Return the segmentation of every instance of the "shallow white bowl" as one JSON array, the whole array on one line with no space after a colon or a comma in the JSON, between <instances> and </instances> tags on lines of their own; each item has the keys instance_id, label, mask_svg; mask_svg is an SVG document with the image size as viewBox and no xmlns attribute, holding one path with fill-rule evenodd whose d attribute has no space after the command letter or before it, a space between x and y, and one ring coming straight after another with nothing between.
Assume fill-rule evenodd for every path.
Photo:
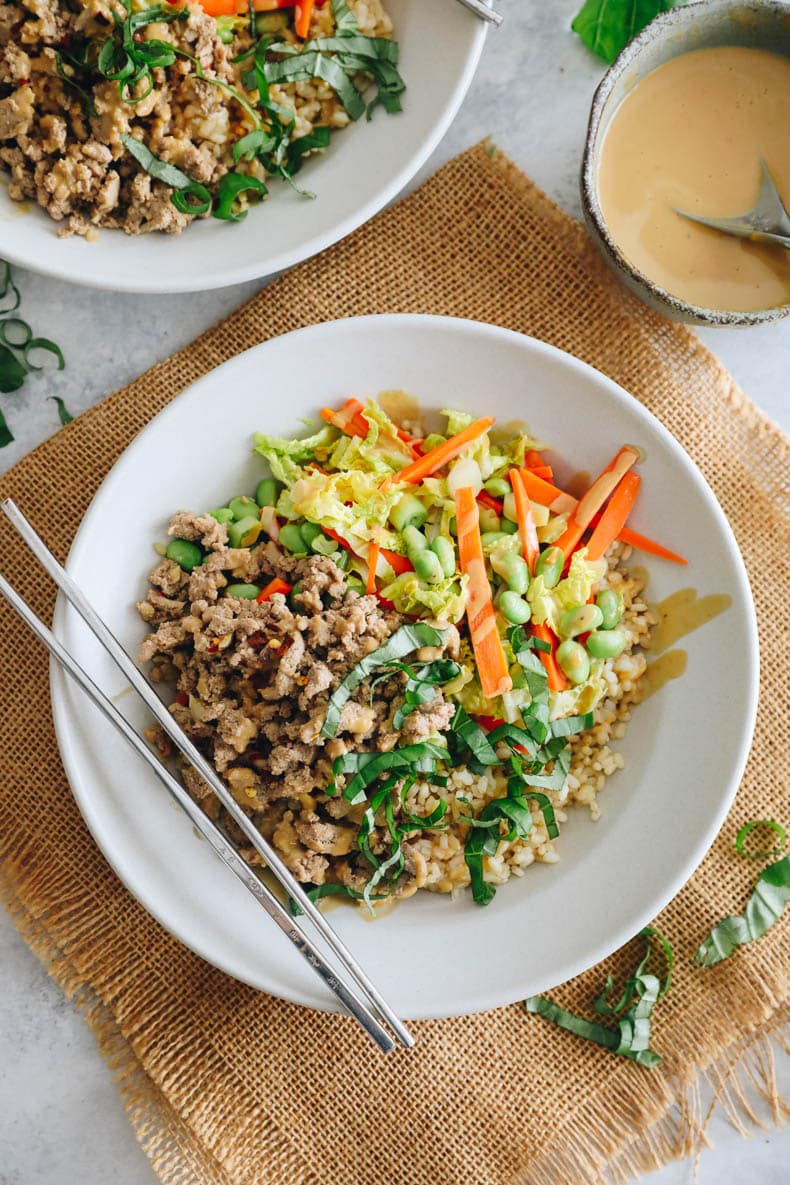
<instances>
[{"instance_id":1,"label":"shallow white bowl","mask_svg":"<svg viewBox=\"0 0 790 1185\"><path fill-rule=\"evenodd\" d=\"M548 988L594 964L632 936L673 897L701 860L724 818L743 770L753 728L757 688L757 644L754 612L742 560L722 512L697 469L669 433L631 397L595 370L550 346L508 331L461 320L410 316L351 319L312 327L257 346L208 375L179 397L142 432L114 466L89 509L72 547L68 567L129 651L135 654L145 631L132 602L141 597L170 513L179 508L206 509L254 487L261 468L250 452L250 436L257 429L288 436L324 404L400 386L414 394L425 408L459 407L507 419L526 419L535 433L557 445L569 468L600 471L623 441L642 444L647 454L634 526L692 558L688 569L644 557L655 601L684 586L731 595L731 608L682 643L689 655L687 672L638 708L622 745L627 767L612 778L602 798L603 818L595 825L582 810L572 810L558 842L560 864L534 866L499 890L493 904L480 909L466 892L458 898L422 893L371 925L357 909L337 908L329 918L400 1013L409 1018L458 1014L495 1007ZM79 806L98 844L125 884L165 927L209 961L258 988L313 1007L331 1008L331 1002L288 944L170 802L153 776L130 756L123 742L55 668L52 673L53 709L63 760ZM74 613L59 602L55 629L140 728L147 717Z\"/></svg>"},{"instance_id":2,"label":"shallow white bowl","mask_svg":"<svg viewBox=\"0 0 790 1185\"><path fill-rule=\"evenodd\" d=\"M20 206L9 199L4 185L0 186L0 258L64 280L117 291L164 293L216 288L282 271L330 246L372 217L408 183L440 141L456 113L471 82L485 39L487 24L453 1L387 0L400 46L400 68L407 85L402 114L390 116L380 109L369 124L364 119L334 135L329 151L307 162L298 181L318 195L315 201L302 199L284 183L272 182L269 200L238 225L204 218L177 237L156 233L131 237L120 231L102 230L97 241L89 244L82 237L57 238L58 224L32 202Z\"/></svg>"}]
</instances>

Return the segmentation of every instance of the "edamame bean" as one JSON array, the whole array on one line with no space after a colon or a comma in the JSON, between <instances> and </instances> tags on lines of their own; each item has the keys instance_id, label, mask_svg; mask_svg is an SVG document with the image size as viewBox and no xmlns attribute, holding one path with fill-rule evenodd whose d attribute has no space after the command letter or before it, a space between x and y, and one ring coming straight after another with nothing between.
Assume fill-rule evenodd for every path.
<instances>
[{"instance_id":1,"label":"edamame bean","mask_svg":"<svg viewBox=\"0 0 790 1185\"><path fill-rule=\"evenodd\" d=\"M248 547L257 541L262 529L262 525L256 517L251 515L232 522L227 525L229 543L231 547L236 548Z\"/></svg>"},{"instance_id":2,"label":"edamame bean","mask_svg":"<svg viewBox=\"0 0 790 1185\"><path fill-rule=\"evenodd\" d=\"M422 526L427 518L427 509L415 495L406 492L391 509L389 516L391 522L397 531L402 532L410 525L418 528Z\"/></svg>"},{"instance_id":3,"label":"edamame bean","mask_svg":"<svg viewBox=\"0 0 790 1185\"><path fill-rule=\"evenodd\" d=\"M228 523L234 520L234 516L233 511L228 507L221 507L210 512L211 516L221 523Z\"/></svg>"},{"instance_id":4,"label":"edamame bean","mask_svg":"<svg viewBox=\"0 0 790 1185\"><path fill-rule=\"evenodd\" d=\"M203 553L200 547L194 542L181 539L173 539L168 545L165 552L166 557L179 565L182 570L190 572L203 563Z\"/></svg>"},{"instance_id":5,"label":"edamame bean","mask_svg":"<svg viewBox=\"0 0 790 1185\"><path fill-rule=\"evenodd\" d=\"M517 594L522 595L526 592L529 586L529 569L523 557L514 552L502 552L493 553L490 560L492 569L506 581L508 588Z\"/></svg>"},{"instance_id":6,"label":"edamame bean","mask_svg":"<svg viewBox=\"0 0 790 1185\"><path fill-rule=\"evenodd\" d=\"M421 579L432 584L442 580L443 572L439 558L435 552L426 548L425 550L417 550L410 556L416 575Z\"/></svg>"},{"instance_id":7,"label":"edamame bean","mask_svg":"<svg viewBox=\"0 0 790 1185\"><path fill-rule=\"evenodd\" d=\"M261 590L259 585L248 583L230 584L225 590L225 596L235 597L241 599L254 599L260 594Z\"/></svg>"},{"instance_id":8,"label":"edamame bean","mask_svg":"<svg viewBox=\"0 0 790 1185\"><path fill-rule=\"evenodd\" d=\"M589 677L590 667L589 657L583 646L573 640L566 640L559 645L556 652L556 658L563 672L570 681L576 685L583 683Z\"/></svg>"},{"instance_id":9,"label":"edamame bean","mask_svg":"<svg viewBox=\"0 0 790 1185\"><path fill-rule=\"evenodd\" d=\"M611 629L607 630L591 632L587 640L587 649L593 657L604 659L619 657L627 645L627 638L624 632L618 629Z\"/></svg>"},{"instance_id":10,"label":"edamame bean","mask_svg":"<svg viewBox=\"0 0 790 1185\"><path fill-rule=\"evenodd\" d=\"M279 484L272 478L264 478L257 485L255 497L256 502L259 507L270 506L275 506L279 493Z\"/></svg>"},{"instance_id":11,"label":"edamame bean","mask_svg":"<svg viewBox=\"0 0 790 1185\"><path fill-rule=\"evenodd\" d=\"M359 577L352 573L346 578L347 589L361 594L365 594L365 585Z\"/></svg>"},{"instance_id":12,"label":"edamame bean","mask_svg":"<svg viewBox=\"0 0 790 1185\"><path fill-rule=\"evenodd\" d=\"M559 547L550 546L540 554L536 564L535 575L543 577L544 583L547 588L554 588L560 580L564 563L564 553Z\"/></svg>"},{"instance_id":13,"label":"edamame bean","mask_svg":"<svg viewBox=\"0 0 790 1185\"><path fill-rule=\"evenodd\" d=\"M499 607L506 620L513 624L520 625L526 623L531 618L531 607L518 593L508 589L499 595Z\"/></svg>"},{"instance_id":14,"label":"edamame bean","mask_svg":"<svg viewBox=\"0 0 790 1185\"><path fill-rule=\"evenodd\" d=\"M456 516L453 515L448 522L448 530L450 535L457 538L457 523Z\"/></svg>"},{"instance_id":15,"label":"edamame bean","mask_svg":"<svg viewBox=\"0 0 790 1185\"><path fill-rule=\"evenodd\" d=\"M253 514L257 513L257 504L253 499L246 496L239 496L230 500L228 505L233 514L234 518L238 521Z\"/></svg>"},{"instance_id":16,"label":"edamame bean","mask_svg":"<svg viewBox=\"0 0 790 1185\"><path fill-rule=\"evenodd\" d=\"M559 627L559 634L565 638L572 638L583 633L598 629L602 622L603 616L600 609L596 605L586 604L566 611L560 618Z\"/></svg>"},{"instance_id":17,"label":"edamame bean","mask_svg":"<svg viewBox=\"0 0 790 1185\"><path fill-rule=\"evenodd\" d=\"M430 545L431 550L435 553L439 560L443 575L448 578L454 576L456 569L456 559L455 550L451 542L445 536L437 536Z\"/></svg>"},{"instance_id":18,"label":"edamame bean","mask_svg":"<svg viewBox=\"0 0 790 1185\"><path fill-rule=\"evenodd\" d=\"M299 527L293 523L288 523L280 530L278 542L287 550L295 554L306 554L309 550L308 545Z\"/></svg>"},{"instance_id":19,"label":"edamame bean","mask_svg":"<svg viewBox=\"0 0 790 1185\"><path fill-rule=\"evenodd\" d=\"M402 533L402 537L406 546L408 556L414 566L414 555L428 548L428 542L424 535L414 525L408 525Z\"/></svg>"},{"instance_id":20,"label":"edamame bean","mask_svg":"<svg viewBox=\"0 0 790 1185\"><path fill-rule=\"evenodd\" d=\"M481 542L484 550L490 550L508 539L508 535L500 531L492 531L490 532L484 532L481 536Z\"/></svg>"},{"instance_id":21,"label":"edamame bean","mask_svg":"<svg viewBox=\"0 0 790 1185\"><path fill-rule=\"evenodd\" d=\"M512 489L505 497L503 503L503 509L504 517L513 522L517 523L518 519L514 495Z\"/></svg>"},{"instance_id":22,"label":"edamame bean","mask_svg":"<svg viewBox=\"0 0 790 1185\"><path fill-rule=\"evenodd\" d=\"M611 589L604 589L596 596L596 603L602 614L601 630L611 630L617 625L622 615L624 606L620 594Z\"/></svg>"},{"instance_id":23,"label":"edamame bean","mask_svg":"<svg viewBox=\"0 0 790 1185\"><path fill-rule=\"evenodd\" d=\"M321 527L317 524L307 521L300 524L298 528L306 544L311 547L314 540L323 534Z\"/></svg>"},{"instance_id":24,"label":"edamame bean","mask_svg":"<svg viewBox=\"0 0 790 1185\"><path fill-rule=\"evenodd\" d=\"M500 517L492 508L484 506L479 506L479 525L481 532L487 533L500 530Z\"/></svg>"},{"instance_id":25,"label":"edamame bean","mask_svg":"<svg viewBox=\"0 0 790 1185\"><path fill-rule=\"evenodd\" d=\"M346 571L348 569L350 561L350 556L348 552L344 550L340 550L338 554L333 556L336 567L342 571Z\"/></svg>"},{"instance_id":26,"label":"edamame bean","mask_svg":"<svg viewBox=\"0 0 790 1185\"><path fill-rule=\"evenodd\" d=\"M310 545L314 553L325 556L334 556L339 549L338 543L327 536L321 534L312 540Z\"/></svg>"},{"instance_id":27,"label":"edamame bean","mask_svg":"<svg viewBox=\"0 0 790 1185\"><path fill-rule=\"evenodd\" d=\"M446 437L437 433L430 433L424 440L422 446L422 451L427 452L437 447L446 442Z\"/></svg>"},{"instance_id":28,"label":"edamame bean","mask_svg":"<svg viewBox=\"0 0 790 1185\"><path fill-rule=\"evenodd\" d=\"M517 533L518 529L518 523L504 517L500 520L499 531L508 535Z\"/></svg>"},{"instance_id":29,"label":"edamame bean","mask_svg":"<svg viewBox=\"0 0 790 1185\"><path fill-rule=\"evenodd\" d=\"M484 484L484 489L490 494L495 497L502 498L512 491L510 484L505 478L499 477L490 477Z\"/></svg>"}]
</instances>

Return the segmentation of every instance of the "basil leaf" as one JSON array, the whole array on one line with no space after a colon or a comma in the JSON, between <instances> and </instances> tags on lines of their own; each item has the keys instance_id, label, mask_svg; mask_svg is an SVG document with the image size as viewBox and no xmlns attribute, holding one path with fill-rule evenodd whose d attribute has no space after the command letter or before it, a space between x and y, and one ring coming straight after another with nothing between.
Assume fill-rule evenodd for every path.
<instances>
[{"instance_id":1,"label":"basil leaf","mask_svg":"<svg viewBox=\"0 0 790 1185\"><path fill-rule=\"evenodd\" d=\"M583 732L592 727L594 723L594 714L590 712L582 715L570 716L552 721L550 725L552 736L556 738L568 736Z\"/></svg>"},{"instance_id":2,"label":"basil leaf","mask_svg":"<svg viewBox=\"0 0 790 1185\"><path fill-rule=\"evenodd\" d=\"M28 371L27 367L20 362L14 353L5 345L0 344L0 391L8 393L19 389L23 384Z\"/></svg>"},{"instance_id":3,"label":"basil leaf","mask_svg":"<svg viewBox=\"0 0 790 1185\"><path fill-rule=\"evenodd\" d=\"M501 742L509 744L512 748L519 747L526 750L527 754L534 757L536 753L536 747L532 737L524 730L515 725L505 723L492 730L488 735L488 742L492 747Z\"/></svg>"},{"instance_id":4,"label":"basil leaf","mask_svg":"<svg viewBox=\"0 0 790 1185\"><path fill-rule=\"evenodd\" d=\"M574 19L571 26L586 46L610 64L629 41L658 15L678 5L684 0L586 0L582 8Z\"/></svg>"},{"instance_id":5,"label":"basil leaf","mask_svg":"<svg viewBox=\"0 0 790 1185\"><path fill-rule=\"evenodd\" d=\"M563 1009L544 996L534 996L524 1001L527 1011L541 1016L565 1030L608 1049L614 1054L626 1057L649 1069L662 1062L660 1055L650 1049L651 1018L654 1005L669 990L673 957L669 942L656 931L648 927L638 935L646 940L646 951L635 972L627 981L620 1001L615 1005L608 1005L607 998L613 987L612 977L608 976L603 992L593 1004L600 1013L612 1016L621 1013L617 1031L584 1019ZM652 940L658 939L666 958L667 970L664 982L657 976L644 971L653 950Z\"/></svg>"},{"instance_id":6,"label":"basil leaf","mask_svg":"<svg viewBox=\"0 0 790 1185\"><path fill-rule=\"evenodd\" d=\"M124 133L119 137L129 153L135 158L146 173L174 189L179 189L192 185L191 179L175 166L160 160L139 140L128 134Z\"/></svg>"},{"instance_id":7,"label":"basil leaf","mask_svg":"<svg viewBox=\"0 0 790 1185\"><path fill-rule=\"evenodd\" d=\"M489 904L495 895L496 888L484 880L483 859L484 855L494 855L501 841L511 842L517 838L526 838L533 827L532 817L526 802L522 797L506 797L492 800L483 808L478 818L470 821L470 830L465 843L464 858L469 871L474 902L482 906ZM488 826L493 821L504 821L510 824L506 836L501 836L500 829Z\"/></svg>"},{"instance_id":8,"label":"basil leaf","mask_svg":"<svg viewBox=\"0 0 790 1185\"><path fill-rule=\"evenodd\" d=\"M62 352L57 344L48 339L41 337L30 338L24 347L23 354L24 361L28 368L35 371L44 369L43 365L36 365L31 359L30 355L36 350L41 350L53 355L57 362L57 369L62 370L65 366L65 360Z\"/></svg>"},{"instance_id":9,"label":"basil leaf","mask_svg":"<svg viewBox=\"0 0 790 1185\"><path fill-rule=\"evenodd\" d=\"M331 882L308 889L306 894L312 902L317 902L325 897L336 896L357 900L363 900L363 893L342 884ZM288 898L288 907L292 916L301 916L304 912L293 898ZM372 899L378 901L387 899L385 895Z\"/></svg>"},{"instance_id":10,"label":"basil leaf","mask_svg":"<svg viewBox=\"0 0 790 1185\"><path fill-rule=\"evenodd\" d=\"M293 82L319 78L332 87L351 120L357 120L366 110L365 101L353 83L338 59L315 52L303 53L275 62L269 61L265 62L265 74L267 82L272 84Z\"/></svg>"},{"instance_id":11,"label":"basil leaf","mask_svg":"<svg viewBox=\"0 0 790 1185\"><path fill-rule=\"evenodd\" d=\"M451 724L451 734L460 739L462 746L468 749L473 754L474 758L484 766L490 766L500 764L500 760L491 744L485 731L467 714L459 704Z\"/></svg>"},{"instance_id":12,"label":"basil leaf","mask_svg":"<svg viewBox=\"0 0 790 1185\"><path fill-rule=\"evenodd\" d=\"M244 136L233 145L233 159L235 164L242 160L252 160L260 151L269 152L276 146L275 138L261 128L257 128Z\"/></svg>"},{"instance_id":13,"label":"basil leaf","mask_svg":"<svg viewBox=\"0 0 790 1185\"><path fill-rule=\"evenodd\" d=\"M716 925L697 951L694 962L702 966L709 967L729 957L735 949L763 937L780 918L790 898L790 857L785 857L766 867L760 875L747 904L744 915L728 917Z\"/></svg>"},{"instance_id":14,"label":"basil leaf","mask_svg":"<svg viewBox=\"0 0 790 1185\"><path fill-rule=\"evenodd\" d=\"M331 133L329 127L317 127L311 132L290 142L287 154L287 164L288 172L293 176L300 170L308 153L314 150L322 150L330 147Z\"/></svg>"},{"instance_id":15,"label":"basil leaf","mask_svg":"<svg viewBox=\"0 0 790 1185\"><path fill-rule=\"evenodd\" d=\"M782 826L773 820L755 820L746 824L738 831L735 842L736 851L746 859L768 859L778 857L786 844L786 832ZM745 842L752 831L759 828L766 828L773 831L778 838L777 845L774 849L767 851L762 850L755 853L750 853L745 850Z\"/></svg>"},{"instance_id":16,"label":"basil leaf","mask_svg":"<svg viewBox=\"0 0 790 1185\"><path fill-rule=\"evenodd\" d=\"M0 448L3 448L14 441L14 437L8 426L6 419L2 411L0 411Z\"/></svg>"},{"instance_id":17,"label":"basil leaf","mask_svg":"<svg viewBox=\"0 0 790 1185\"><path fill-rule=\"evenodd\" d=\"M68 410L63 399L58 396L49 397L56 403L60 422L64 426L73 421L74 417Z\"/></svg>"},{"instance_id":18,"label":"basil leaf","mask_svg":"<svg viewBox=\"0 0 790 1185\"><path fill-rule=\"evenodd\" d=\"M381 753L346 754L336 760L333 766L333 774L356 771L343 792L343 797L353 805L365 800L367 788L382 774L391 771L402 771L406 773L419 773L434 774L438 763L447 761L447 750L430 742L423 742ZM440 784L446 784L446 779L442 779ZM333 793L329 787L326 793ZM439 784L438 779L430 779Z\"/></svg>"},{"instance_id":19,"label":"basil leaf","mask_svg":"<svg viewBox=\"0 0 790 1185\"><path fill-rule=\"evenodd\" d=\"M350 36L359 32L359 26L357 20L345 0L332 0L331 5L336 35Z\"/></svg>"},{"instance_id":20,"label":"basil leaf","mask_svg":"<svg viewBox=\"0 0 790 1185\"><path fill-rule=\"evenodd\" d=\"M402 626L393 633L385 644L358 662L335 691L328 702L325 719L320 735L328 739L336 736L344 706L355 689L378 668L396 662L415 650L425 646L440 646L444 643L445 632L423 623L417 623L413 625Z\"/></svg>"},{"instance_id":21,"label":"basil leaf","mask_svg":"<svg viewBox=\"0 0 790 1185\"><path fill-rule=\"evenodd\" d=\"M528 790L523 792L523 798L528 800L531 799L537 802L543 816L547 832L548 837L551 841L559 836L559 827L556 821L554 809L548 797L544 794Z\"/></svg>"}]
</instances>

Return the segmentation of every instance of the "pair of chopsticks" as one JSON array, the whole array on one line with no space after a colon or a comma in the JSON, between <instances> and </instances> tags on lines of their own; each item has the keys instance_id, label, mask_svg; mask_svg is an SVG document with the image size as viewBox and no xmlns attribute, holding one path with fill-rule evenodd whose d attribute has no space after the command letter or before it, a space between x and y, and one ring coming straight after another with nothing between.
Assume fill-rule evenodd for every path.
<instances>
[{"instance_id":1,"label":"pair of chopsticks","mask_svg":"<svg viewBox=\"0 0 790 1185\"><path fill-rule=\"evenodd\" d=\"M475 14L481 19L497 26L501 25L503 17L498 13L483 0L458 0L462 5Z\"/></svg>"},{"instance_id":2,"label":"pair of chopsticks","mask_svg":"<svg viewBox=\"0 0 790 1185\"><path fill-rule=\"evenodd\" d=\"M356 986L350 988L339 976L273 891L255 874L220 828L208 818L125 718L1 574L0 593L47 648L49 652L146 763L222 861L241 881L350 1015L355 1018L382 1051L387 1052L395 1046L393 1035L406 1048L413 1046L414 1038L389 1006L302 887L233 798L230 791L176 722L131 658L93 608L84 593L56 559L11 499L4 501L0 508L59 588L185 758L210 787L289 896L299 906Z\"/></svg>"}]
</instances>

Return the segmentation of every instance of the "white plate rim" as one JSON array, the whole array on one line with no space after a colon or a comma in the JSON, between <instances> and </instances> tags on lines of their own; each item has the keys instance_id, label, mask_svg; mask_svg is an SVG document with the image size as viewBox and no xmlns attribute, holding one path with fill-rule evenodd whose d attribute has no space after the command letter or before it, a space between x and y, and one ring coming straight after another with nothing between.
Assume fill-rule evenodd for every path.
<instances>
[{"instance_id":1,"label":"white plate rim","mask_svg":"<svg viewBox=\"0 0 790 1185\"><path fill-rule=\"evenodd\" d=\"M262 265L254 262L214 272L209 276L197 274L191 279L169 280L165 269L160 273L150 273L150 279L143 282L125 279L121 268L113 280L81 274L64 263L48 262L43 247L37 258L15 249L13 233L2 246L3 257L11 264L51 278L98 290L145 295L161 295L214 290L249 281L276 276L311 258L337 243L367 222L395 200L440 144L458 112L475 75L488 31L489 23L478 18L474 25L469 49L464 66L446 100L432 131L406 160L397 174L372 197L330 229L307 239L299 246L271 257ZM243 233L243 226L234 229Z\"/></svg>"},{"instance_id":2,"label":"white plate rim","mask_svg":"<svg viewBox=\"0 0 790 1185\"><path fill-rule=\"evenodd\" d=\"M756 720L759 689L759 647L756 613L746 568L727 518L699 468L658 418L607 375L566 351L527 335L483 322L451 317L416 314L379 314L324 322L284 334L269 341L292 340L302 345L308 337L331 334L340 326L347 328L385 322L404 332L415 325L436 324L458 333L476 332L493 339L507 339L561 360L574 372L593 375L607 386L613 400L645 418L673 454L679 455L689 477L718 523L722 540L738 574L739 591L750 626L746 647L749 683L745 689L741 736L731 776L706 829L672 877L604 940L592 941L583 951L559 965L551 977L556 984L564 983L605 959L652 921L684 887L709 851L733 804L750 751ZM171 926L159 902L139 882L122 855L108 847L98 825L91 798L74 772L75 745L62 692L68 678L52 659L50 663L50 692L54 725L63 764L78 807L96 843L122 883L164 929L214 967L254 988L320 1011L336 1011L334 1001L283 995L270 985L249 978L211 953L211 942L183 934ZM65 567L70 570L79 562L83 547L88 546L91 522L99 496L111 474L118 480L138 450L146 447L146 434L155 425L165 424L180 401L215 381L218 370L226 377L249 355L267 349L268 341L254 346L215 368L185 389L147 424L120 456L91 501L73 541ZM467 1015L507 1006L524 998L525 991L509 992L505 999L495 988L476 992L474 1001L451 1011L429 1006L410 1013L407 1019L418 1020ZM67 616L74 614L59 593L53 620L54 633L62 639Z\"/></svg>"}]
</instances>

